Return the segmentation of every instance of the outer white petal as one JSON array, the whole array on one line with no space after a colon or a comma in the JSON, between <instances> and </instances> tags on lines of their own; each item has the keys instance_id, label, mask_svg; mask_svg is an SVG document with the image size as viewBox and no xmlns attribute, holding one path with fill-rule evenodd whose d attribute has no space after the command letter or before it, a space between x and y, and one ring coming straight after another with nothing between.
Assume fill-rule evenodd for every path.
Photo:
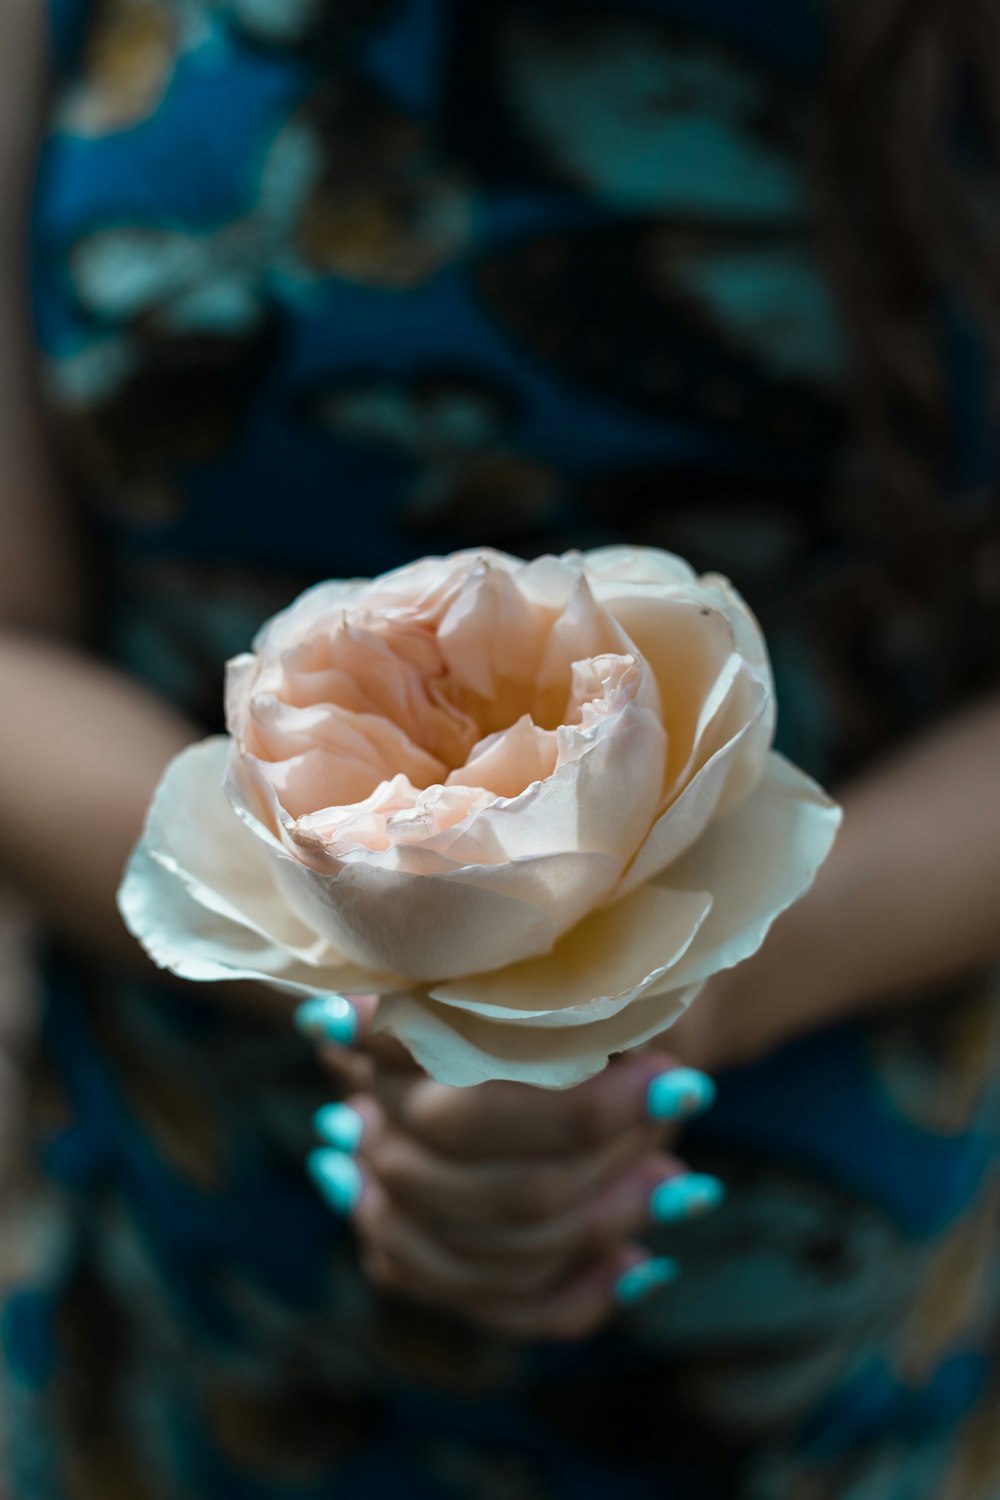
<instances>
[{"instance_id":1,"label":"outer white petal","mask_svg":"<svg viewBox=\"0 0 1000 1500\"><path fill-rule=\"evenodd\" d=\"M744 780L743 759L750 741L767 710L764 686L752 679L747 685L756 707L751 711L742 695L731 723L717 722L702 738L702 748L707 757L681 791L656 821L623 879L620 891L623 896L669 867L696 843L722 808L734 779ZM720 740L714 751L711 745Z\"/></svg>"},{"instance_id":2,"label":"outer white petal","mask_svg":"<svg viewBox=\"0 0 1000 1500\"><path fill-rule=\"evenodd\" d=\"M489 1019L515 1021L531 1026L558 1027L583 1025L610 1016L659 984L687 951L711 909L712 897L705 892L678 892L647 885L622 901L590 913L564 936L549 955L486 974L468 976L431 987L430 998Z\"/></svg>"},{"instance_id":3,"label":"outer white petal","mask_svg":"<svg viewBox=\"0 0 1000 1500\"><path fill-rule=\"evenodd\" d=\"M231 920L197 901L177 873L153 858L141 843L132 855L117 901L126 927L137 938L155 964L191 981L229 981L249 978L292 993L313 995L336 989L362 994L399 989L399 977L370 975L340 961L323 964L306 963L251 928Z\"/></svg>"},{"instance_id":4,"label":"outer white petal","mask_svg":"<svg viewBox=\"0 0 1000 1500\"><path fill-rule=\"evenodd\" d=\"M290 859L280 861L278 878L290 904L327 937L334 947L360 965L405 974L410 980L430 981L502 966L550 951L559 935L608 894L620 876L621 862L609 855L568 852L497 866L460 866L443 874L410 872L383 867L366 858L342 862L329 874Z\"/></svg>"},{"instance_id":5,"label":"outer white petal","mask_svg":"<svg viewBox=\"0 0 1000 1500\"><path fill-rule=\"evenodd\" d=\"M159 964L189 978L233 978L235 966L251 974L299 973L302 984L312 971L316 990L361 978L360 971L286 904L277 879L278 854L274 842L261 840L233 811L224 790L231 741L221 735L188 747L169 764L154 795L142 839L130 863L119 893L119 908L128 927ZM212 967L214 953L219 973L201 972ZM391 977L381 974L383 988Z\"/></svg>"},{"instance_id":6,"label":"outer white petal","mask_svg":"<svg viewBox=\"0 0 1000 1500\"><path fill-rule=\"evenodd\" d=\"M699 842L659 878L673 889L710 890L715 898L711 913L682 959L656 988L700 983L715 972L734 966L758 950L775 918L806 892L832 847L842 816L841 810L812 780L777 753L770 752L763 777L749 798L737 809L714 822Z\"/></svg>"},{"instance_id":7,"label":"outer white petal","mask_svg":"<svg viewBox=\"0 0 1000 1500\"><path fill-rule=\"evenodd\" d=\"M729 777L720 802L720 813L734 809L749 795L760 779L774 735L776 712L775 688L771 666L763 634L753 613L730 581L721 575L711 574L700 579L700 586L710 603L722 608L732 627L737 651L752 670L765 690L765 705L763 713L753 726L746 740L738 765Z\"/></svg>"},{"instance_id":8,"label":"outer white petal","mask_svg":"<svg viewBox=\"0 0 1000 1500\"><path fill-rule=\"evenodd\" d=\"M651 549L650 560L595 570L590 580L595 598L617 618L657 676L664 705L664 719L671 742L666 784L679 791L699 762L698 729L700 708L710 697L731 653L737 654L764 692L764 708L742 745L739 761L732 769L720 799L719 812L733 809L749 794L762 773L775 728L774 686L766 645L758 623L744 600L725 577L714 574L684 579L680 571L686 566L664 554L663 572L657 580L657 553Z\"/></svg>"},{"instance_id":9,"label":"outer white petal","mask_svg":"<svg viewBox=\"0 0 1000 1500\"><path fill-rule=\"evenodd\" d=\"M625 545L612 545L568 556L578 556L583 570L591 581L637 583L667 589L687 586L696 581L697 576L689 564L678 556L657 548Z\"/></svg>"},{"instance_id":10,"label":"outer white petal","mask_svg":"<svg viewBox=\"0 0 1000 1500\"><path fill-rule=\"evenodd\" d=\"M615 582L606 585L610 597L604 597L601 584L594 584L595 596L620 622L638 655L652 670L659 689L664 726L669 740L664 790L676 789L690 765L705 706L721 676L726 675L735 644L733 629L724 612L707 604L694 592L655 590L647 586Z\"/></svg>"},{"instance_id":11,"label":"outer white petal","mask_svg":"<svg viewBox=\"0 0 1000 1500\"><path fill-rule=\"evenodd\" d=\"M608 1018L592 1024L561 1029L542 1029L493 1021L443 1005L431 999L408 994L384 995L377 1009L372 1030L397 1036L426 1071L439 1082L462 1088L493 1079L504 1079L557 1089L572 1087L602 1070L611 1054L637 1046L664 1031L696 997L700 985L650 998L644 997Z\"/></svg>"},{"instance_id":12,"label":"outer white petal","mask_svg":"<svg viewBox=\"0 0 1000 1500\"><path fill-rule=\"evenodd\" d=\"M151 858L176 874L199 904L260 933L282 947L307 959L321 951L326 940L287 906L276 879L277 861L272 851L236 815L226 796L225 786L231 743L227 737L215 736L187 747L169 764L157 788L147 816L142 842Z\"/></svg>"},{"instance_id":13,"label":"outer white petal","mask_svg":"<svg viewBox=\"0 0 1000 1500\"><path fill-rule=\"evenodd\" d=\"M702 576L698 581L699 591L710 605L722 609L732 625L737 649L744 660L762 676L773 694L773 679L765 640L759 624L749 606L728 578L715 573Z\"/></svg>"}]
</instances>

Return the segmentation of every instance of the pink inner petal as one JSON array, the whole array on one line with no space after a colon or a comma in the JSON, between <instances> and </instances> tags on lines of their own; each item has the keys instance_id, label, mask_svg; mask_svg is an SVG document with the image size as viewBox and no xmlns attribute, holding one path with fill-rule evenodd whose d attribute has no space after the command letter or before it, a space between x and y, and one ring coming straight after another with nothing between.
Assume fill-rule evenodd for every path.
<instances>
[{"instance_id":1,"label":"pink inner petal","mask_svg":"<svg viewBox=\"0 0 1000 1500\"><path fill-rule=\"evenodd\" d=\"M487 564L472 574L445 614L438 629L438 642L450 677L458 687L488 700L496 696L499 680L516 680L526 692L534 678L552 619L552 613L526 599L508 572L495 570Z\"/></svg>"},{"instance_id":2,"label":"pink inner petal","mask_svg":"<svg viewBox=\"0 0 1000 1500\"><path fill-rule=\"evenodd\" d=\"M371 793L373 781L373 771L369 761L345 756L335 756L320 749L312 749L300 755L277 761L259 761L262 773L274 789L283 808L294 818L299 819L319 808L335 804L349 804L361 801Z\"/></svg>"},{"instance_id":3,"label":"pink inner petal","mask_svg":"<svg viewBox=\"0 0 1000 1500\"><path fill-rule=\"evenodd\" d=\"M288 653L279 694L285 701L302 707L326 701L354 711L379 715L395 725L426 752L448 765L460 762L479 736L477 726L463 711L434 689L446 667L432 632L424 626L363 615L343 618L326 642L324 652Z\"/></svg>"},{"instance_id":4,"label":"pink inner petal","mask_svg":"<svg viewBox=\"0 0 1000 1500\"><path fill-rule=\"evenodd\" d=\"M532 685L531 712L536 722L552 728L574 720L574 708L570 700L573 664L587 659L620 652L629 644L612 618L594 600L586 579L581 575L577 579L566 605L554 621L546 642L544 653Z\"/></svg>"},{"instance_id":5,"label":"pink inner petal","mask_svg":"<svg viewBox=\"0 0 1000 1500\"><path fill-rule=\"evenodd\" d=\"M382 783L364 800L353 806L327 808L300 818L298 827L308 840L320 840L334 856L342 858L359 849L382 852L397 844L423 843L452 828L470 813L493 800L492 794L480 788L434 786L418 789L404 776L400 775Z\"/></svg>"},{"instance_id":6,"label":"pink inner petal","mask_svg":"<svg viewBox=\"0 0 1000 1500\"><path fill-rule=\"evenodd\" d=\"M369 795L379 784L402 772L418 785L441 780L446 766L412 742L394 723L377 715L353 713L326 702L297 709L266 695L254 700L245 727L246 751L258 758L287 811L295 818L324 807L356 803Z\"/></svg>"},{"instance_id":7,"label":"pink inner petal","mask_svg":"<svg viewBox=\"0 0 1000 1500\"><path fill-rule=\"evenodd\" d=\"M558 745L556 732L539 728L526 713L512 726L487 737L474 747L465 765L451 772L447 778L447 786L461 785L484 788L501 797L512 798L517 796L533 783L552 775L557 763Z\"/></svg>"},{"instance_id":8,"label":"pink inner petal","mask_svg":"<svg viewBox=\"0 0 1000 1500\"><path fill-rule=\"evenodd\" d=\"M546 790L544 817L555 818L559 848L573 848L581 833L575 781L550 782L610 737L621 736L620 763L628 768L627 783L601 792L618 833L595 820L587 845L626 858L647 830L646 804L660 797L665 752L658 682L622 627L594 598L578 559L543 559L525 566L500 554L469 554L460 561L430 559L356 590L348 600L309 618L306 638L281 637L283 649L252 667L252 657L233 676L234 717L240 721L237 737L300 840L320 858L359 849L384 852L405 845L424 845L440 854L481 827L483 848L516 846L513 823L531 823L534 791ZM615 756L593 755L585 780L602 783ZM494 826L479 815L505 814Z\"/></svg>"}]
</instances>

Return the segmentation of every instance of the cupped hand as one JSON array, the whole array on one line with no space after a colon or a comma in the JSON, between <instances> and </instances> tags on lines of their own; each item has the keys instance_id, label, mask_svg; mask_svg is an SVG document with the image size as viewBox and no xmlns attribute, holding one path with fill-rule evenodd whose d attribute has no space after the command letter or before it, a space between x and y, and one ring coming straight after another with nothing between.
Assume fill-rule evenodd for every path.
<instances>
[{"instance_id":1,"label":"cupped hand","mask_svg":"<svg viewBox=\"0 0 1000 1500\"><path fill-rule=\"evenodd\" d=\"M628 1054L576 1089L551 1091L500 1081L461 1090L434 1083L395 1042L369 1034L374 1002L364 996L352 1002L353 1016L334 1000L327 1007L324 1027L322 1004L300 1011L300 1024L321 1043L332 1034L346 1042L345 1017L352 1028L351 1046L322 1044L324 1060L356 1092L319 1112L316 1126L327 1145L312 1154L309 1168L331 1205L349 1215L359 1239L362 1265L375 1282L395 1292L458 1312L484 1325L522 1338L578 1338L597 1330L618 1303L677 1273L671 1261L655 1260L632 1238L657 1219L683 1217L713 1205L722 1193L716 1181L690 1174L665 1146L676 1122L709 1102L712 1088L705 1076L677 1067L661 1054Z\"/></svg>"}]
</instances>

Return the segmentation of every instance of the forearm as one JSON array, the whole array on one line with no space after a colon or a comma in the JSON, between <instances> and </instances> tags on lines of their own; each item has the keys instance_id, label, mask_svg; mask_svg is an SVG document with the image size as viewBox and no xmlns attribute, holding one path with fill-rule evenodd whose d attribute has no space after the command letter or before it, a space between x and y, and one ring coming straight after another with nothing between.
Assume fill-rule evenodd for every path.
<instances>
[{"instance_id":1,"label":"forearm","mask_svg":"<svg viewBox=\"0 0 1000 1500\"><path fill-rule=\"evenodd\" d=\"M703 1019L696 1019L700 1000L691 1013L692 1038L702 1030L716 1065L767 1050L786 1039L852 1015L913 999L922 990L1000 957L1000 697L953 720L903 750L840 794L846 816L838 841L807 896L776 922L760 953L707 988ZM709 1027L717 1034L713 1044L706 1039Z\"/></svg>"},{"instance_id":2,"label":"forearm","mask_svg":"<svg viewBox=\"0 0 1000 1500\"><path fill-rule=\"evenodd\" d=\"M168 760L198 733L179 713L134 682L66 645L8 633L0 634L0 838L0 870L48 924L103 955L139 964L142 955L121 924L114 898L126 858L141 829L151 794Z\"/></svg>"}]
</instances>

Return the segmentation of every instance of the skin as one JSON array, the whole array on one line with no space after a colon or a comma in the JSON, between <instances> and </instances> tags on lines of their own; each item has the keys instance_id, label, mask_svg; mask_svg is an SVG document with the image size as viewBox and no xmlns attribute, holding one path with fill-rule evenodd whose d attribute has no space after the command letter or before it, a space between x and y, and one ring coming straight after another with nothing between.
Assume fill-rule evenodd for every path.
<instances>
[{"instance_id":1,"label":"skin","mask_svg":"<svg viewBox=\"0 0 1000 1500\"><path fill-rule=\"evenodd\" d=\"M670 1055L651 1047L629 1055L578 1088L553 1094L505 1082L452 1091L428 1080L399 1047L368 1034L371 1005L361 1002L362 1035L351 1053L326 1049L324 1057L366 1122L358 1156L366 1187L353 1216L363 1265L378 1283L515 1337L578 1338L596 1330L612 1313L614 1281L643 1254L632 1238L648 1221L649 1190L681 1167L669 1150L671 1130L643 1121L646 1084L675 1060L710 1070L761 1055L783 1040L836 1019L910 999L915 985L956 974L996 955L1000 880L1000 700L949 722L844 791L845 831L811 893L775 926L760 955L709 985L695 1007L669 1034ZM0 552L0 702L18 707L0 716L0 869L33 903L41 918L113 966L154 974L118 919L113 894L157 780L169 759L201 731L126 675L97 661L86 649L87 593L74 527L49 458L25 310L24 222L43 107L41 8L16 0L4 7L4 45L0 50L0 475L4 544ZM200 986L205 1001L265 1009L287 1019L289 1003L258 986Z\"/></svg>"}]
</instances>

